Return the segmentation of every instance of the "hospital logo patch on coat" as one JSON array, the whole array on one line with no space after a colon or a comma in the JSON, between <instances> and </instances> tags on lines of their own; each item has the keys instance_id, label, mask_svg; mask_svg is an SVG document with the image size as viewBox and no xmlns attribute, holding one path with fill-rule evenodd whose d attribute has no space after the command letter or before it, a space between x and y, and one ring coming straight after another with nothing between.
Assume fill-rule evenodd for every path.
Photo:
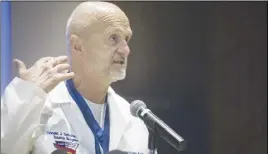
<instances>
[{"instance_id":1,"label":"hospital logo patch on coat","mask_svg":"<svg viewBox=\"0 0 268 154\"><path fill-rule=\"evenodd\" d=\"M66 153L67 154L76 154L76 149L78 148L79 144L79 143L75 135L61 132L57 132L47 131L46 134L50 136L53 136L55 142L53 143L55 148Z\"/></svg>"},{"instance_id":2,"label":"hospital logo patch on coat","mask_svg":"<svg viewBox=\"0 0 268 154\"><path fill-rule=\"evenodd\" d=\"M66 142L56 141L56 143L54 143L55 148L66 152L66 154L76 154L76 150L78 146L78 143L70 143Z\"/></svg>"}]
</instances>

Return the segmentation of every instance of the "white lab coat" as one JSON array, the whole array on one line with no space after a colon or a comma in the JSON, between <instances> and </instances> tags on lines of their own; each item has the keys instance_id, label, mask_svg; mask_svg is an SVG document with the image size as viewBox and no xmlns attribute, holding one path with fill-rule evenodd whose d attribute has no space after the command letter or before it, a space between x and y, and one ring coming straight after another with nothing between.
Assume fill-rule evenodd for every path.
<instances>
[{"instance_id":1,"label":"white lab coat","mask_svg":"<svg viewBox=\"0 0 268 154\"><path fill-rule=\"evenodd\" d=\"M20 79L21 78L15 78L7 87L1 99L1 152L5 154L28 154L31 150L33 154L50 154L56 149L54 145L55 141L72 141L67 147L75 150L77 154L95 154L95 144L90 143L89 139L94 138L93 134L86 123L77 105L69 94L64 82L62 82L57 86L48 94L34 84ZM110 140L109 149L112 150L116 149L129 152L133 152L133 154L146 154L149 152L148 147L148 131L144 123L139 119L131 115L128 102L113 91L111 87L108 88L108 100L110 112ZM56 132L56 137L53 136Z\"/></svg>"}]
</instances>

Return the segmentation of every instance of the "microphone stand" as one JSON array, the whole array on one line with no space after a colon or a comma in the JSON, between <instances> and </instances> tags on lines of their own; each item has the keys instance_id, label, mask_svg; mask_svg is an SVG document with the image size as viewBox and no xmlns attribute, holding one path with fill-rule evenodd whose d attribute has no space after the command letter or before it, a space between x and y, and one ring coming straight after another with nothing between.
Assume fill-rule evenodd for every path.
<instances>
[{"instance_id":1,"label":"microphone stand","mask_svg":"<svg viewBox=\"0 0 268 154\"><path fill-rule=\"evenodd\" d=\"M148 145L148 149L150 150L149 154L157 154L158 141L159 139L157 131L155 127L154 126L154 131L152 131L148 129L149 131Z\"/></svg>"}]
</instances>

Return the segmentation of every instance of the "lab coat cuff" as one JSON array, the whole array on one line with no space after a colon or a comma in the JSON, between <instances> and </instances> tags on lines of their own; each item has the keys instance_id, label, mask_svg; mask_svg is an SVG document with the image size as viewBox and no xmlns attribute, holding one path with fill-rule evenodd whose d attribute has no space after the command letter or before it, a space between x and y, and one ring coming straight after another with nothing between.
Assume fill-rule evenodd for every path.
<instances>
[{"instance_id":1,"label":"lab coat cuff","mask_svg":"<svg viewBox=\"0 0 268 154\"><path fill-rule=\"evenodd\" d=\"M24 80L18 77L15 77L11 83L18 91L16 92L23 94L25 96L25 100L26 99L34 95L34 96L38 96L40 98L46 98L47 94L42 88L38 87L35 83L27 81Z\"/></svg>"}]
</instances>

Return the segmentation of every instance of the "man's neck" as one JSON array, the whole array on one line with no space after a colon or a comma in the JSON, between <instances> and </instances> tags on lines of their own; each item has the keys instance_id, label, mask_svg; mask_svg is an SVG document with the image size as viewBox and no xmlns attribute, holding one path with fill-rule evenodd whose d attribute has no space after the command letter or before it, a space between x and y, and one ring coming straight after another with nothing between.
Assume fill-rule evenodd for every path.
<instances>
[{"instance_id":1,"label":"man's neck","mask_svg":"<svg viewBox=\"0 0 268 154\"><path fill-rule=\"evenodd\" d=\"M83 97L92 102L97 104L101 104L105 103L105 97L107 93L108 89L110 85L108 82L103 82L100 80L88 77L83 78L79 76L75 76L73 79L74 84L76 88Z\"/></svg>"}]
</instances>

